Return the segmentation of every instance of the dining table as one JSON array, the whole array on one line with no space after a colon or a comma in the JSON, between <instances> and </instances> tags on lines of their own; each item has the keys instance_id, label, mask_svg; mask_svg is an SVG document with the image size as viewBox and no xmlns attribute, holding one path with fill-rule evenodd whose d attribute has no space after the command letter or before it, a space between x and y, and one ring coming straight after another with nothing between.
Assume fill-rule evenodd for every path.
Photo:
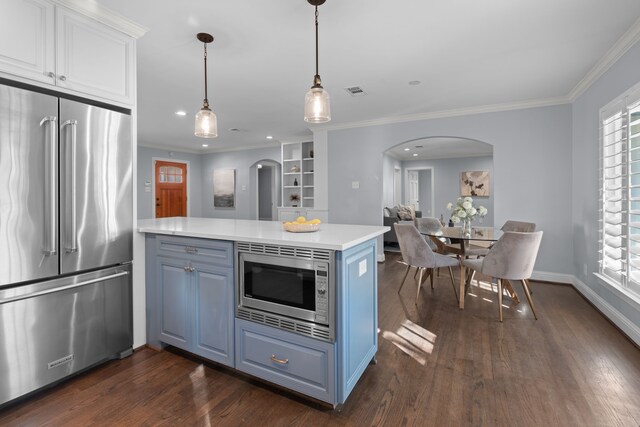
<instances>
[{"instance_id":1,"label":"dining table","mask_svg":"<svg viewBox=\"0 0 640 427\"><path fill-rule=\"evenodd\" d=\"M478 226L471 228L471 232L465 232L462 227L452 227L442 227L438 229L424 230L420 230L421 234L429 237L436 245L441 253L444 246L447 253L456 255L460 261L460 286L458 295L459 297L459 308L464 310L464 300L466 284L466 270L461 261L469 256L476 256L477 249L490 247L490 243L499 240L503 233L499 228ZM514 301L518 304L519 300L517 295L508 281L506 281L505 287ZM442 245L446 241L446 245Z\"/></svg>"}]
</instances>

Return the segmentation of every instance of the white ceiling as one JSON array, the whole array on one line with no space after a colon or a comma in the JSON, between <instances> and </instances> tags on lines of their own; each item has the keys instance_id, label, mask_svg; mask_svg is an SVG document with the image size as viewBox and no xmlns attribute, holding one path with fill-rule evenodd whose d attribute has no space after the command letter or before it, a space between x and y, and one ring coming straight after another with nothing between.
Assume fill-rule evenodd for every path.
<instances>
[{"instance_id":1,"label":"white ceiling","mask_svg":"<svg viewBox=\"0 0 640 427\"><path fill-rule=\"evenodd\" d=\"M328 0L319 9L320 76L331 97L332 127L348 127L362 122L399 121L453 111L471 111L568 102L590 75L602 68L602 59L624 50L623 41L636 40L640 3L636 0L487 0L405 0L398 2L375 0ZM138 42L138 119L139 144L193 152L207 152L270 145L310 138L309 126L303 120L303 100L314 76L314 11L306 0L181 1L169 0L96 0L103 5L150 29ZM208 32L216 38L209 48L209 101L218 118L219 138L206 140L193 136L193 121L203 99L203 45L195 39L198 32ZM366 96L352 97L343 88L358 85L368 92ZM186 117L175 116L176 109L188 112ZM408 85L409 81L421 81L420 85Z\"/></svg>"}]
</instances>

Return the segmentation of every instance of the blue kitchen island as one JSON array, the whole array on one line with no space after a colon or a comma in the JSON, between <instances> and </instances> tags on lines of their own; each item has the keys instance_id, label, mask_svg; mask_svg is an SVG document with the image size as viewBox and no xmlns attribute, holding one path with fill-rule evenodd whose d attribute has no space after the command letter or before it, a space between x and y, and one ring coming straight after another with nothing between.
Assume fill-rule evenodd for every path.
<instances>
[{"instance_id":1,"label":"blue kitchen island","mask_svg":"<svg viewBox=\"0 0 640 427\"><path fill-rule=\"evenodd\" d=\"M166 218L138 221L138 230L146 234L147 343L153 347L173 346L335 406L343 404L377 351L377 281L376 252L377 237L387 231L389 227L330 224L322 224L319 231L308 233L288 233L279 222L196 218Z\"/></svg>"}]
</instances>

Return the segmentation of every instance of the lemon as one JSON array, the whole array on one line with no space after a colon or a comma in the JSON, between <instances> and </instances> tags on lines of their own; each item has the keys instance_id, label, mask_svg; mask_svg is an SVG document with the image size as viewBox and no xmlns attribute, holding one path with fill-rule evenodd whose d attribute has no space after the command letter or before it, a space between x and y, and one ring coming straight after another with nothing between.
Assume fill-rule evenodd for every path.
<instances>
[{"instance_id":1,"label":"lemon","mask_svg":"<svg viewBox=\"0 0 640 427\"><path fill-rule=\"evenodd\" d=\"M304 223L306 220L307 219L303 216L299 216L296 220L296 222L300 223Z\"/></svg>"},{"instance_id":2,"label":"lemon","mask_svg":"<svg viewBox=\"0 0 640 427\"><path fill-rule=\"evenodd\" d=\"M320 220L316 218L317 219L312 219L312 220L308 222L311 224L320 224L321 222Z\"/></svg>"}]
</instances>

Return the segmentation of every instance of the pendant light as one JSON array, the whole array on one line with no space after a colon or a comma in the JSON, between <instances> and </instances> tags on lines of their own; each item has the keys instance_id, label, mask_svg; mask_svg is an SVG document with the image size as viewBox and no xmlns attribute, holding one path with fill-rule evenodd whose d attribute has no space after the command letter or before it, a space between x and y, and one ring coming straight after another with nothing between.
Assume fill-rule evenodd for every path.
<instances>
[{"instance_id":1,"label":"pendant light","mask_svg":"<svg viewBox=\"0 0 640 427\"><path fill-rule=\"evenodd\" d=\"M210 110L207 95L207 44L213 42L214 37L206 33L198 33L196 38L204 44L204 70L205 94L202 108L198 112L195 117L195 136L206 138L213 138L217 137L217 116Z\"/></svg>"},{"instance_id":2,"label":"pendant light","mask_svg":"<svg viewBox=\"0 0 640 427\"><path fill-rule=\"evenodd\" d=\"M321 79L318 70L318 6L324 4L325 0L307 0L311 5L315 6L315 36L316 44L315 48L316 56L316 71L312 86L305 96L304 121L312 123L321 123L331 121L330 113L329 94L323 88L321 84Z\"/></svg>"}]
</instances>

